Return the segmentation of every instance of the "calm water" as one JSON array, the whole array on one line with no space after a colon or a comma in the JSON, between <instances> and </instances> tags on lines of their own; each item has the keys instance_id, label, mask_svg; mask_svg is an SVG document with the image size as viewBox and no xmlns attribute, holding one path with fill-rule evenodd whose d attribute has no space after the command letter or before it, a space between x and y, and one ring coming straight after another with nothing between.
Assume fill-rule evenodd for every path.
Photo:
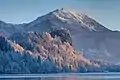
<instances>
[{"instance_id":1,"label":"calm water","mask_svg":"<svg viewBox=\"0 0 120 80\"><path fill-rule=\"evenodd\" d=\"M82 73L78 74L74 73L69 74L63 73L65 74L23 74L15 75L17 74L7 75L0 75L0 80L120 80L120 73Z\"/></svg>"}]
</instances>

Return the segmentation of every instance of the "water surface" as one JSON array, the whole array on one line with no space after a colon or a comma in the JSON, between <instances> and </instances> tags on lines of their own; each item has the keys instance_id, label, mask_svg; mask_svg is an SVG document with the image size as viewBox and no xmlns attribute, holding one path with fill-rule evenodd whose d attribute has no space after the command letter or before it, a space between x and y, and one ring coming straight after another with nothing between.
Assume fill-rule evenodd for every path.
<instances>
[{"instance_id":1,"label":"water surface","mask_svg":"<svg viewBox=\"0 0 120 80\"><path fill-rule=\"evenodd\" d=\"M3 74L5 75L1 74L0 76L0 80L120 80L120 73L76 73L78 74L74 73L64 73L60 74L10 74L12 75L8 74Z\"/></svg>"}]
</instances>

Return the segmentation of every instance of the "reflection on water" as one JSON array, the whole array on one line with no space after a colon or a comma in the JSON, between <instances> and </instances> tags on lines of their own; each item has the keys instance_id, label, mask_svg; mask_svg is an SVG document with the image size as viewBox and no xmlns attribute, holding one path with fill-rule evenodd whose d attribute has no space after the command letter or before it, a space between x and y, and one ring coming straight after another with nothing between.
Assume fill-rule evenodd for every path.
<instances>
[{"instance_id":1,"label":"reflection on water","mask_svg":"<svg viewBox=\"0 0 120 80\"><path fill-rule=\"evenodd\" d=\"M80 74L81 73L76 74L76 73L71 74L67 73L69 74L20 74L16 75L18 74L8 75L2 75L1 73L0 78L0 80L120 80L120 73L90 73L82 74L84 73Z\"/></svg>"}]
</instances>

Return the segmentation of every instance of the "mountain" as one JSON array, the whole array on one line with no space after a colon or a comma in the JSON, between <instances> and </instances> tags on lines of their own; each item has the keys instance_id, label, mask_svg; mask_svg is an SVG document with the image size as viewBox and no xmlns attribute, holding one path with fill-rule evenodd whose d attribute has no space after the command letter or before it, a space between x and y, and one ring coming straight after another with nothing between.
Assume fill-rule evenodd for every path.
<instances>
[{"instance_id":1,"label":"mountain","mask_svg":"<svg viewBox=\"0 0 120 80\"><path fill-rule=\"evenodd\" d=\"M29 30L33 31L33 30L38 32L45 31L47 30L48 32L48 29L56 28L58 29L63 28L69 30L70 30L70 31L72 34L77 33L75 34L82 32L98 31L111 31L100 24L96 22L96 21L84 14L80 13L79 13L72 11L62 8L63 9L58 9L45 15L41 17L39 17L34 21L30 23L25 25L26 29Z\"/></svg>"},{"instance_id":2,"label":"mountain","mask_svg":"<svg viewBox=\"0 0 120 80\"><path fill-rule=\"evenodd\" d=\"M51 12L47 14L37 18L37 19L29 23L21 24L16 24L6 23L2 21L0 21L0 35L7 37L4 39L3 37L3 41L1 40L0 47L2 57L5 52L7 54L6 55L4 59L1 59L1 62L6 59L7 61L5 62L9 61L9 57L14 61L14 58L11 58L10 55L19 55L18 59L22 61L19 65L18 63L19 60L15 59L17 63L15 67L23 65L22 67L16 67L24 72L20 73L25 73L25 72L30 73L37 72L36 68L37 69L43 69L43 71L37 73L44 73L44 71L52 72L52 71L49 71L49 69L54 71L55 73L57 69L59 73L60 72L92 72L97 71L101 72L106 71L114 71L118 70L119 72L118 65L116 65L120 63L119 55L120 57L120 52L119 48L120 44L120 32L118 31L113 31L105 27L90 17L85 14L70 10L62 8L63 9L58 9ZM25 55L25 61L29 62L29 58L31 60L30 63L22 63L24 57L23 56L22 54L26 54ZM49 66L48 68L44 68L44 66ZM40 63L33 64L35 63L34 61L38 62ZM11 72L15 72L13 71L9 71L8 69L8 73ZM1 71L2 74L6 71ZM10 65L10 67L14 67L15 66ZM1 69L4 68L3 64ZM38 57L40 58L36 59L36 56ZM28 69L26 69L26 64L27 66ZM44 60L45 58L45 63L43 62ZM31 65L35 65L36 66L31 66ZM9 64L13 64L15 63L11 63ZM27 54L29 57L26 56ZM55 71L54 70L53 69L55 68ZM40 64L43 63L42 65ZM18 72L20 71L15 71Z\"/></svg>"},{"instance_id":3,"label":"mountain","mask_svg":"<svg viewBox=\"0 0 120 80\"><path fill-rule=\"evenodd\" d=\"M54 11L40 17L39 17L35 20L29 23L22 24L18 24L14 25L15 24L6 23L2 21L0 23L0 32L3 32L8 35L18 32L23 31L21 32L31 31L40 32L40 33L44 31L45 32L55 28L55 29L59 29L63 28L69 30L71 30L69 31L73 34L76 33L76 34L81 32L85 32L88 31L86 32L97 31L111 31L100 24L98 23L94 20L86 15L82 13L80 13L66 9L63 8L61 9L54 10Z\"/></svg>"}]
</instances>

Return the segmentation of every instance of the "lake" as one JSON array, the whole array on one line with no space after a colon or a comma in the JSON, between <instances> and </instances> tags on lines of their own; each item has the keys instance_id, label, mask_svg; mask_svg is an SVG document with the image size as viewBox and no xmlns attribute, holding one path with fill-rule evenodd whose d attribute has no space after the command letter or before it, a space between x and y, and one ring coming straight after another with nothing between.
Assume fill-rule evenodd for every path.
<instances>
[{"instance_id":1,"label":"lake","mask_svg":"<svg viewBox=\"0 0 120 80\"><path fill-rule=\"evenodd\" d=\"M12 75L8 74L1 74L0 76L0 80L120 80L120 73L65 73L59 74L61 73L57 74L10 74Z\"/></svg>"}]
</instances>

